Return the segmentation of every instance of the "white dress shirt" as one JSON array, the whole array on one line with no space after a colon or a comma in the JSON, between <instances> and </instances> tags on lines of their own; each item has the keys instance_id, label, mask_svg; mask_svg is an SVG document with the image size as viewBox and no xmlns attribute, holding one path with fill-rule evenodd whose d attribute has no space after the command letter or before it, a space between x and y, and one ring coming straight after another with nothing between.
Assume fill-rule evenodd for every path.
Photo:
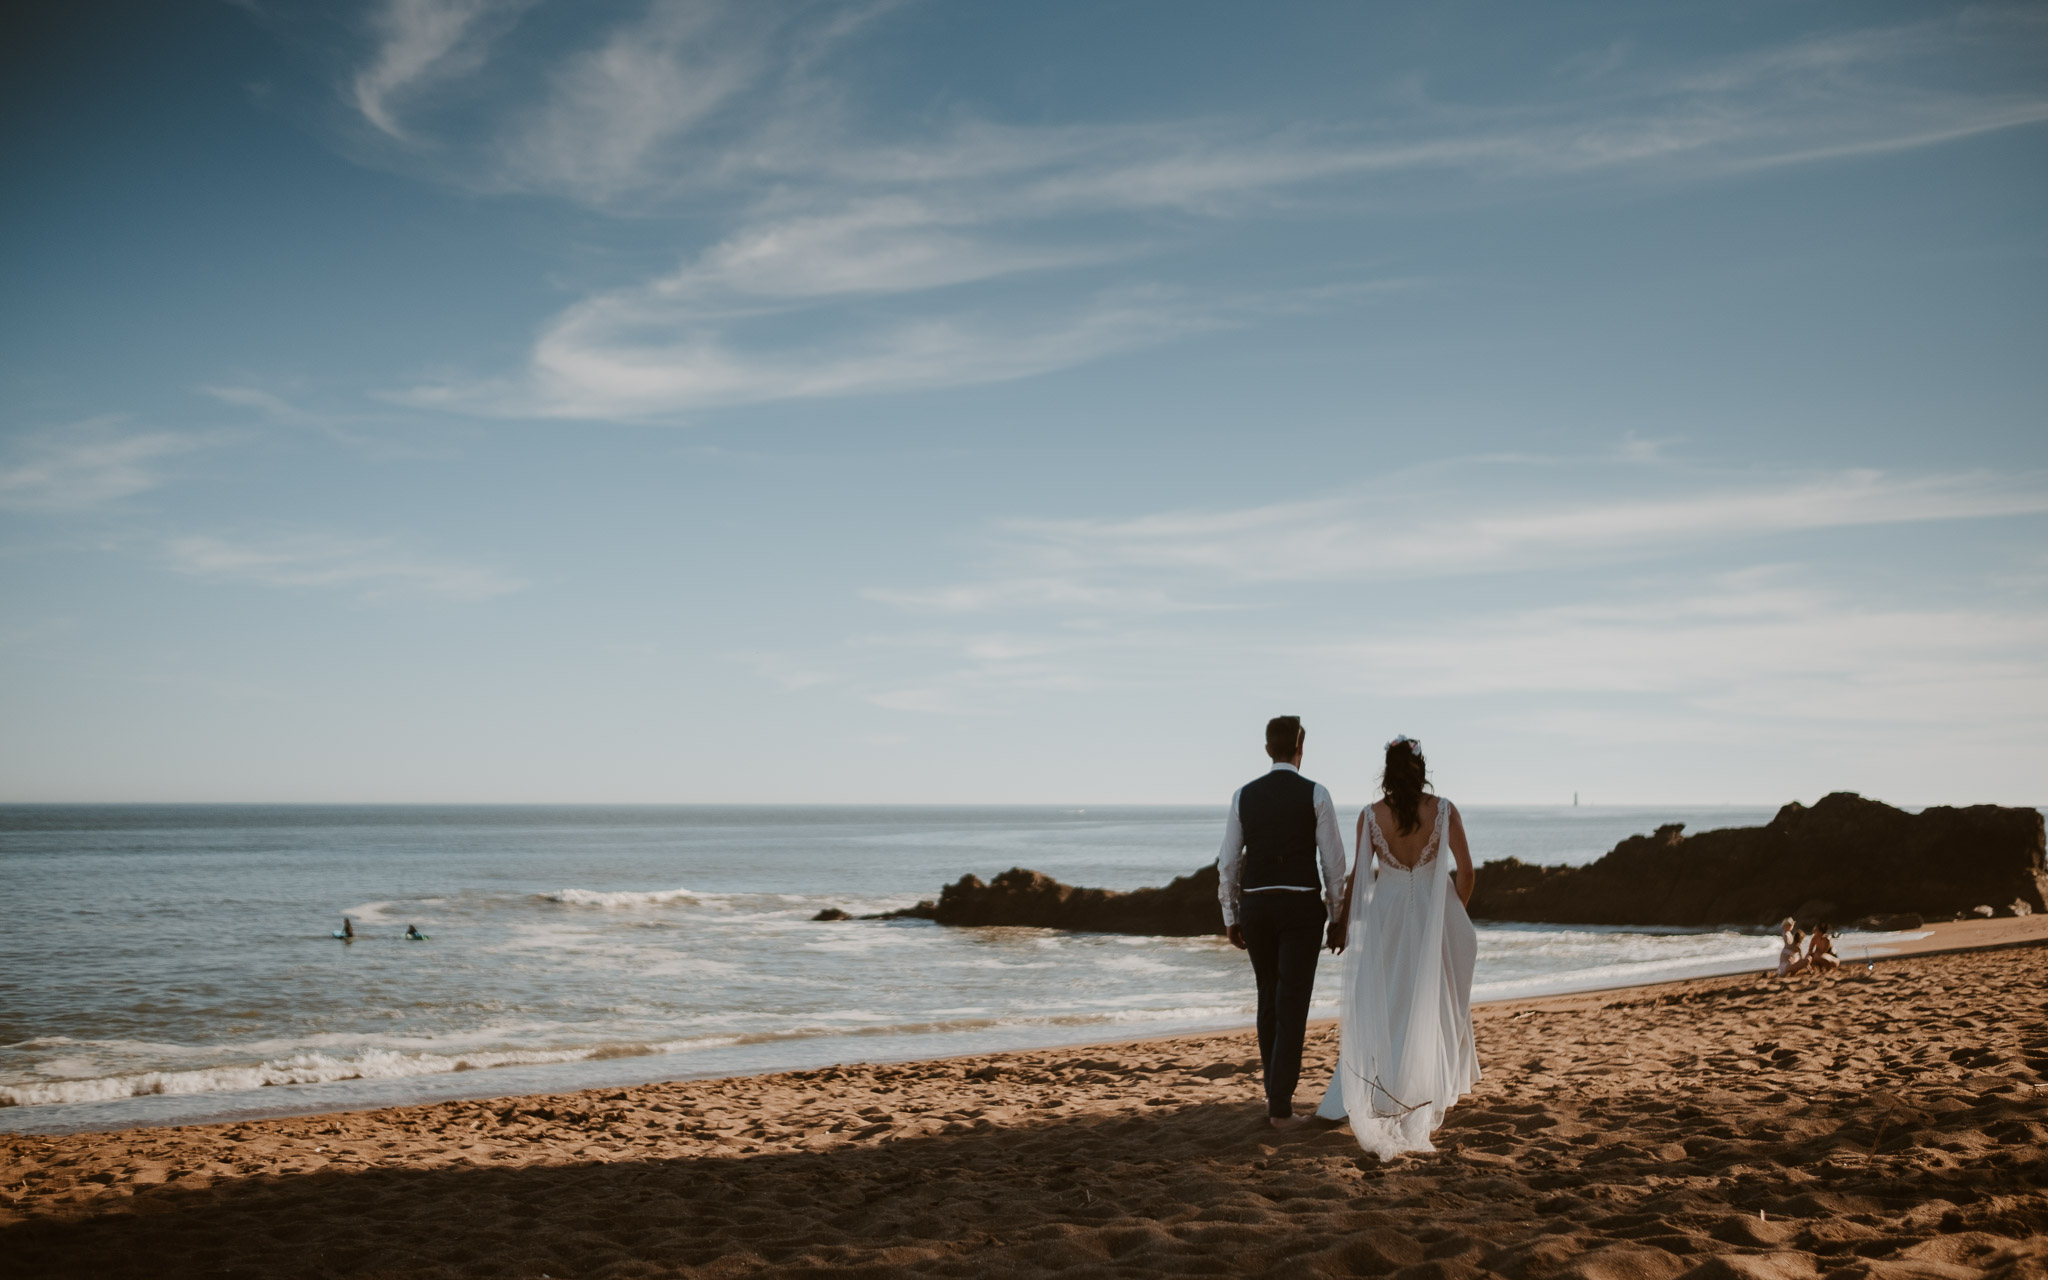
<instances>
[{"instance_id":1,"label":"white dress shirt","mask_svg":"<svg viewBox=\"0 0 2048 1280\"><path fill-rule=\"evenodd\" d=\"M1325 903L1334 918L1342 904L1346 853L1329 792L1322 784L1314 784L1313 799ZM1226 927L1237 924L1244 848L1244 843L1239 804L1242 788L1232 796L1222 847L1217 862L1219 873L1219 899ZM1267 892L1277 890L1317 891L1317 885L1268 885L1248 892ZM1299 773L1292 763L1275 762L1272 769Z\"/></svg>"}]
</instances>

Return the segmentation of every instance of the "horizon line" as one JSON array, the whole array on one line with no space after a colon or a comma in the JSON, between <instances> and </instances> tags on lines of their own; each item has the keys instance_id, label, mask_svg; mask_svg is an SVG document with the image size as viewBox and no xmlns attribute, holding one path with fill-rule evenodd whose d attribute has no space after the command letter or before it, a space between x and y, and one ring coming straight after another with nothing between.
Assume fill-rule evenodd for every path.
<instances>
[{"instance_id":1,"label":"horizon line","mask_svg":"<svg viewBox=\"0 0 2048 1280\"><path fill-rule=\"evenodd\" d=\"M0 808L390 808L471 808L524 809L570 808L839 809L1056 809L1060 810L1194 808L1224 810L1228 801L1152 800L1072 801L798 800L362 800L80 799L24 800L0 798ZM1746 801L1742 800L1557 801L1487 800L1460 803L1462 808L1644 809L1649 808L1722 809L1778 809L1794 803L1812 805L1815 800ZM2048 809L2048 802L2030 804L1985 800L1962 802L1899 802L1852 792L1845 792L1904 810L1985 806ZM1844 793L1844 788L1823 795Z\"/></svg>"}]
</instances>

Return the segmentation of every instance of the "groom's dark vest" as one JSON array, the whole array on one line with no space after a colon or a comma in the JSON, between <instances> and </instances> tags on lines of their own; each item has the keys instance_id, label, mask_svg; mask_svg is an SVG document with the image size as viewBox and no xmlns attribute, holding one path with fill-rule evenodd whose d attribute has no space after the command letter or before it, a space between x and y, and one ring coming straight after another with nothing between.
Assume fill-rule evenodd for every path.
<instances>
[{"instance_id":1,"label":"groom's dark vest","mask_svg":"<svg viewBox=\"0 0 2048 1280\"><path fill-rule=\"evenodd\" d=\"M1290 770L1276 769L1241 788L1237 802L1245 849L1239 886L1245 891L1280 885L1314 889L1319 883L1313 782Z\"/></svg>"}]
</instances>

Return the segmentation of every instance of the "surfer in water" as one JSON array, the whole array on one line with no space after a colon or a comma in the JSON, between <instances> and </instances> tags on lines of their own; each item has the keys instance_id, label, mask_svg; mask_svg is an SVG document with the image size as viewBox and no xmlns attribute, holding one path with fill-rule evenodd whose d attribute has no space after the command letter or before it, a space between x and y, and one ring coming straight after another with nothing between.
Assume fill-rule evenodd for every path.
<instances>
[{"instance_id":1,"label":"surfer in water","mask_svg":"<svg viewBox=\"0 0 2048 1280\"><path fill-rule=\"evenodd\" d=\"M350 917L344 916L342 930L334 936L353 942L355 935Z\"/></svg>"},{"instance_id":2,"label":"surfer in water","mask_svg":"<svg viewBox=\"0 0 2048 1280\"><path fill-rule=\"evenodd\" d=\"M416 925L408 924L405 935L407 940L418 941L426 940L426 936L418 931Z\"/></svg>"}]
</instances>

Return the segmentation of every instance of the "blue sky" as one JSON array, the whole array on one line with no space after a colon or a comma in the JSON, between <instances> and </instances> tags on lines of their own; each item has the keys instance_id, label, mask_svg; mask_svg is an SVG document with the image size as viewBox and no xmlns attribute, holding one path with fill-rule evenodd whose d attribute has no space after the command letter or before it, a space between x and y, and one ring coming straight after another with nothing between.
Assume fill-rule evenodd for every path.
<instances>
[{"instance_id":1,"label":"blue sky","mask_svg":"<svg viewBox=\"0 0 2048 1280\"><path fill-rule=\"evenodd\" d=\"M1833 4L584 3L551 0L49 6L6 43L0 461L0 800L1214 802L1257 768L1266 716L1305 716L1311 774L1363 799L1386 737L1421 737L1445 793L1470 802L1777 803L1845 788L1904 803L2041 802L2048 769L2048 18L2038 7Z\"/></svg>"}]
</instances>

